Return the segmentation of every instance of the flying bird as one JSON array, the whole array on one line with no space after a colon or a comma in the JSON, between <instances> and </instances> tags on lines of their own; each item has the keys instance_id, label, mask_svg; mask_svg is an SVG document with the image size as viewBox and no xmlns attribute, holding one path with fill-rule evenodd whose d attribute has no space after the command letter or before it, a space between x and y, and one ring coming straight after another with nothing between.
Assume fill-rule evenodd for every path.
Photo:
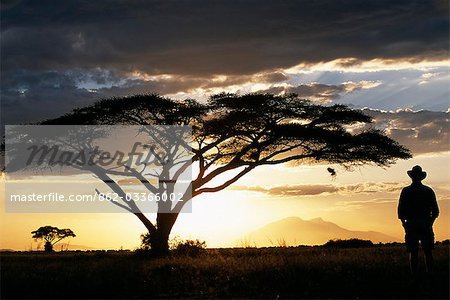
<instances>
[{"instance_id":1,"label":"flying bird","mask_svg":"<svg viewBox=\"0 0 450 300\"><path fill-rule=\"evenodd\" d=\"M336 172L335 169L334 169L330 167L328 167L327 170L333 178L334 177L336 176Z\"/></svg>"}]
</instances>

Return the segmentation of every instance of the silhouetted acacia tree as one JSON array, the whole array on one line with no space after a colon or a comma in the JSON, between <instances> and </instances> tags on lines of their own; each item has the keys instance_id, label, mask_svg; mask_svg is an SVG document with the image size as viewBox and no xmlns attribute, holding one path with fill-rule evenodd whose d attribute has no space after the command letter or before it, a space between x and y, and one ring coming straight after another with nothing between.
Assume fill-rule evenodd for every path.
<instances>
[{"instance_id":1,"label":"silhouetted acacia tree","mask_svg":"<svg viewBox=\"0 0 450 300\"><path fill-rule=\"evenodd\" d=\"M300 98L296 95L275 96L270 94L250 94L246 95L222 94L212 96L205 104L192 100L174 100L151 94L102 100L88 107L77 109L70 113L61 117L43 122L43 124L80 124L177 125L191 125L193 132L192 160L188 163L195 164L198 171L192 179L192 198L201 194L217 192L226 188L254 169L259 166L280 164L290 162L303 163L322 162L339 164L348 167L366 164L374 164L380 166L388 166L398 159L406 159L411 157L408 150L379 131L367 125L371 123L371 118L358 111L343 105L322 106ZM152 249L163 252L167 251L169 234L179 214L179 209L174 213L158 213L154 223L141 212L134 212L150 233ZM150 191L154 188L144 175L134 170L126 170L120 174L136 178ZM117 170L105 170L105 174L119 174ZM220 184L214 184L216 178L224 178ZM191 199L184 199L184 204Z\"/></svg>"},{"instance_id":2,"label":"silhouetted acacia tree","mask_svg":"<svg viewBox=\"0 0 450 300\"><path fill-rule=\"evenodd\" d=\"M44 249L47 253L53 251L53 246L60 241L65 238L72 237L76 236L71 229L60 229L56 227L50 226L43 226L36 230L31 232L33 238L37 240L41 240L45 241Z\"/></svg>"}]
</instances>

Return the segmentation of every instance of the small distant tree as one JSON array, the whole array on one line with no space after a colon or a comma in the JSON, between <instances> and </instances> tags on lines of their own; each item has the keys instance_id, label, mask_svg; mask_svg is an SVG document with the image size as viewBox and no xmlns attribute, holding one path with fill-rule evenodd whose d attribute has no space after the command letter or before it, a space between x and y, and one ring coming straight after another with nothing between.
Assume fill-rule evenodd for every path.
<instances>
[{"instance_id":1,"label":"small distant tree","mask_svg":"<svg viewBox=\"0 0 450 300\"><path fill-rule=\"evenodd\" d=\"M49 252L53 251L53 246L60 241L65 238L72 237L76 236L71 229L60 229L56 227L50 226L43 226L36 230L31 232L32 236L35 240L41 240L45 241L44 251Z\"/></svg>"}]
</instances>

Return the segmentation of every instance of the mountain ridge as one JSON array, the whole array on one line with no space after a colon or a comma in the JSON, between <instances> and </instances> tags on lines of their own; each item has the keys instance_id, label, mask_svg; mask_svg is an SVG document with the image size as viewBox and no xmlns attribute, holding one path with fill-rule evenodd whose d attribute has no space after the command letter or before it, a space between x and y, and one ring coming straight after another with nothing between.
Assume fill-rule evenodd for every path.
<instances>
[{"instance_id":1,"label":"mountain ridge","mask_svg":"<svg viewBox=\"0 0 450 300\"><path fill-rule=\"evenodd\" d=\"M289 246L306 245L321 245L332 239L346 239L355 238L369 240L375 243L382 242L389 242L396 241L396 238L377 231L359 231L346 229L332 222L326 221L321 218L316 218L309 220L305 220L295 216L291 216L277 221L272 222L256 230L249 233L244 240L248 241L253 245L260 246L270 246L285 245Z\"/></svg>"}]
</instances>

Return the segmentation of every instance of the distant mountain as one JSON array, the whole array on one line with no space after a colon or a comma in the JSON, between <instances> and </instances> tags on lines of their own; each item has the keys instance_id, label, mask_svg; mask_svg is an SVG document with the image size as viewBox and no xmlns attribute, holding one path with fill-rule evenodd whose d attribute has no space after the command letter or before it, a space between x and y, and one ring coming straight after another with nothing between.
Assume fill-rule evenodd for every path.
<instances>
[{"instance_id":1,"label":"distant mountain","mask_svg":"<svg viewBox=\"0 0 450 300\"><path fill-rule=\"evenodd\" d=\"M321 245L332 239L346 239L355 238L369 240L375 243L382 242L389 242L396 241L397 239L382 233L373 231L354 231L343 228L334 223L325 221L321 218L306 220L296 217L290 217L269 224L249 234L243 239L251 245L262 246L275 246L286 245L290 246L303 245Z\"/></svg>"}]
</instances>

